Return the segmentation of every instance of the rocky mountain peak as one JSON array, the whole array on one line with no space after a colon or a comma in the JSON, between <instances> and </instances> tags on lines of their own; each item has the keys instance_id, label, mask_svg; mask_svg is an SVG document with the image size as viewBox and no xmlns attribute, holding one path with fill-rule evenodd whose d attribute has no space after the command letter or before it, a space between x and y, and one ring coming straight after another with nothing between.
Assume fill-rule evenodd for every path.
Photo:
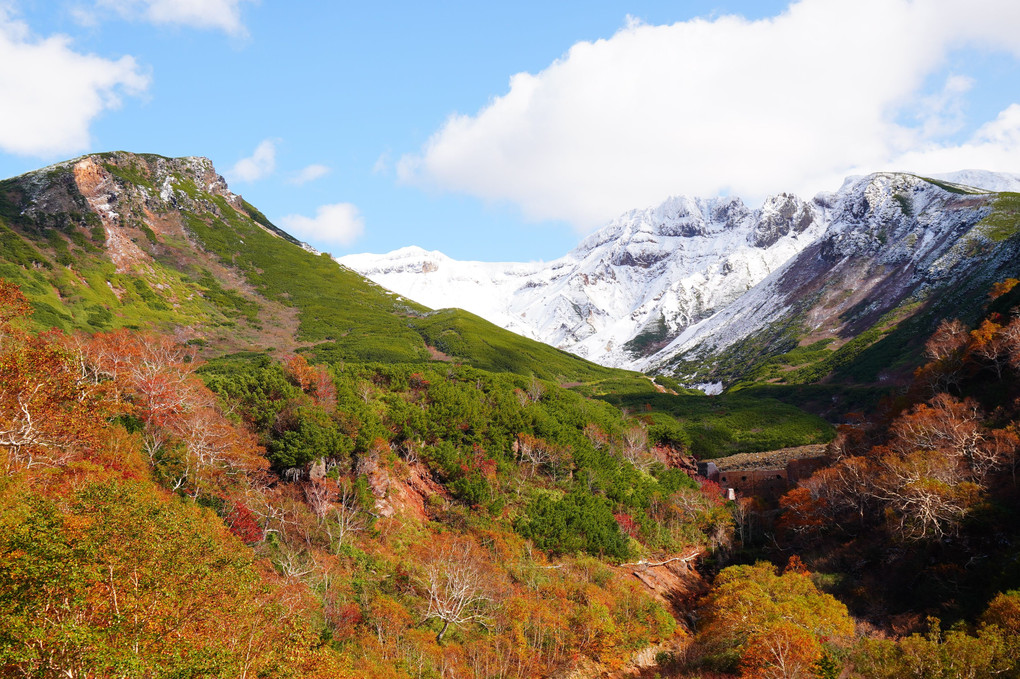
<instances>
[{"instance_id":1,"label":"rocky mountain peak","mask_svg":"<svg viewBox=\"0 0 1020 679\"><path fill-rule=\"evenodd\" d=\"M791 233L802 233L812 225L818 216L815 207L792 194L783 193L767 198L758 212L758 218L751 232L750 241L755 247L766 248L771 247L781 238Z\"/></svg>"}]
</instances>

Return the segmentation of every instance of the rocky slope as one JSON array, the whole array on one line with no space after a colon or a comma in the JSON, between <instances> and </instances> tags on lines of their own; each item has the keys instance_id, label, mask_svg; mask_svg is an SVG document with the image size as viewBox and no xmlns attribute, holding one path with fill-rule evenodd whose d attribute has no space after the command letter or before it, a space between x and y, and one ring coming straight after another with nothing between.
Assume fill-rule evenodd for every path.
<instances>
[{"instance_id":1,"label":"rocky slope","mask_svg":"<svg viewBox=\"0 0 1020 679\"><path fill-rule=\"evenodd\" d=\"M882 173L848 179L837 192L820 194L810 201L784 194L767 199L761 208L752 211L735 198L706 200L675 197L655 208L629 212L582 242L574 251L553 262L531 264L459 262L438 253L409 247L386 255L350 255L339 260L384 286L432 306L461 306L508 328L604 364L679 374L693 381L733 380L770 356L790 350L804 341L832 340L830 351L871 328L883 315L911 301L922 302L935 288L960 280L988 260L973 258L976 251L1007 253L999 245L1010 233L984 234L977 226L992 213L996 190L1020 188L1020 176L970 170L931 180L903 173ZM960 184L956 180L991 187L985 191Z\"/></svg>"},{"instance_id":2,"label":"rocky slope","mask_svg":"<svg viewBox=\"0 0 1020 679\"><path fill-rule=\"evenodd\" d=\"M814 199L828 226L819 238L733 304L681 334L672 343L641 363L645 369L731 382L765 359L800 346L824 346L829 353L843 352L844 363L894 330L902 321L937 307L940 314L966 317L979 308L990 283L1017 273L1017 215L1014 194L995 194L904 174L881 173L849 180L838 192ZM828 374L821 367L808 377L820 378ZM833 359L823 351L821 360Z\"/></svg>"}]
</instances>

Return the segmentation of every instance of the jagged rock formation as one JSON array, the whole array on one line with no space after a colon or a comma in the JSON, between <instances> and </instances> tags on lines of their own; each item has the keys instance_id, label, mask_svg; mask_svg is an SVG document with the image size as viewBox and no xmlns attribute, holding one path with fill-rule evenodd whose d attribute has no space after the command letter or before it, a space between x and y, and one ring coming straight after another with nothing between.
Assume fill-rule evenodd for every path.
<instances>
[{"instance_id":1,"label":"jagged rock formation","mask_svg":"<svg viewBox=\"0 0 1020 679\"><path fill-rule=\"evenodd\" d=\"M1007 194L988 193L905 174L880 173L847 181L838 192L814 199L828 227L819 238L734 303L685 332L640 365L645 369L729 381L739 378L757 359L818 341L830 340L829 349L836 350L871 329L874 341L932 300L952 315L966 315L979 306L989 285L996 279L1016 274L1014 234L1018 224Z\"/></svg>"}]
</instances>

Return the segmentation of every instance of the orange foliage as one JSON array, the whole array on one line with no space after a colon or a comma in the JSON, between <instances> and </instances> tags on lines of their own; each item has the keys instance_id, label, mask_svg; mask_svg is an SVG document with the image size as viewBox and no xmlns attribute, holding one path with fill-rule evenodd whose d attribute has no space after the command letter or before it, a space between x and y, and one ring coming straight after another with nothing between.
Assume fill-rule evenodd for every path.
<instances>
[{"instance_id":1,"label":"orange foliage","mask_svg":"<svg viewBox=\"0 0 1020 679\"><path fill-rule=\"evenodd\" d=\"M807 487L798 487L792 489L782 496L780 502L781 516L777 523L777 529L790 535L798 535L816 530L827 524L826 515L827 503L824 498L815 498Z\"/></svg>"},{"instance_id":2,"label":"orange foliage","mask_svg":"<svg viewBox=\"0 0 1020 679\"><path fill-rule=\"evenodd\" d=\"M1003 281L994 283L989 292L989 299L994 300L1008 293L1014 289L1020 281L1015 278L1008 278Z\"/></svg>"},{"instance_id":3,"label":"orange foliage","mask_svg":"<svg viewBox=\"0 0 1020 679\"><path fill-rule=\"evenodd\" d=\"M250 475L264 472L269 467L254 436L244 428L233 424L223 415L215 396L194 373L198 363L193 350L167 337L139 334L119 330L78 339L85 367L97 379L107 381L130 412L143 423L144 446L152 464L158 468L172 489L187 492L195 496L202 492L216 494L216 489L230 483L229 475L238 472Z\"/></svg>"},{"instance_id":4,"label":"orange foliage","mask_svg":"<svg viewBox=\"0 0 1020 679\"><path fill-rule=\"evenodd\" d=\"M29 467L64 465L99 447L106 425L106 417L114 410L106 388L81 372L73 350L59 332L54 331L32 335L14 328L11 323L29 311L21 292L5 283L0 288L0 406L0 463L8 472Z\"/></svg>"},{"instance_id":5,"label":"orange foliage","mask_svg":"<svg viewBox=\"0 0 1020 679\"><path fill-rule=\"evenodd\" d=\"M749 639L741 659L742 677L749 679L812 679L816 676L811 667L822 657L821 646L817 638L804 628L792 623L781 621L769 628L754 634Z\"/></svg>"}]
</instances>

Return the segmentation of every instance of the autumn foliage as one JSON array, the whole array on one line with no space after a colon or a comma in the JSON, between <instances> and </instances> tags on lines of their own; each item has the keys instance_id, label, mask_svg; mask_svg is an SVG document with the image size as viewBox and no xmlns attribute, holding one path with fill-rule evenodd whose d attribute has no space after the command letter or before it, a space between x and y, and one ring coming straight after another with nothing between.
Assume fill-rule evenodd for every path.
<instances>
[{"instance_id":1,"label":"autumn foliage","mask_svg":"<svg viewBox=\"0 0 1020 679\"><path fill-rule=\"evenodd\" d=\"M594 558L565 553L555 563L514 531L513 514L504 520L497 502L515 490L574 483L576 441L614 474L637 474L618 454L620 438L583 418L565 428L544 415L537 427L523 420L514 392L495 381L487 397L476 375L457 384L435 371L395 371L375 366L349 376L296 355L222 380L204 375L195 349L166 336L121 330L91 335L33 334L18 327L29 308L15 286L0 285L0 463L0 676L418 677L423 676L531 677L561 673L586 658L619 666L639 647L671 636L677 623L641 587ZM420 506L436 524L391 514L407 492L431 491ZM670 476L668 485L646 474L636 497L666 498L690 479ZM534 379L521 390L536 413L558 395ZM649 533L628 512L643 513L640 499L615 511L629 533L650 541ZM627 545L608 500L598 539ZM702 536L678 508L670 518L682 540L697 542ZM587 489L606 482L588 470Z\"/></svg>"},{"instance_id":2,"label":"autumn foliage","mask_svg":"<svg viewBox=\"0 0 1020 679\"><path fill-rule=\"evenodd\" d=\"M789 569L780 575L772 564L759 563L752 566L733 566L722 571L716 579L715 586L704 602L702 610L705 617L698 636L709 652L710 661L723 668L738 668L742 677L778 679L807 679L814 676L812 668L824 655L827 648L849 645L855 629L845 606L830 595L818 591L809 576L800 568Z\"/></svg>"}]
</instances>

